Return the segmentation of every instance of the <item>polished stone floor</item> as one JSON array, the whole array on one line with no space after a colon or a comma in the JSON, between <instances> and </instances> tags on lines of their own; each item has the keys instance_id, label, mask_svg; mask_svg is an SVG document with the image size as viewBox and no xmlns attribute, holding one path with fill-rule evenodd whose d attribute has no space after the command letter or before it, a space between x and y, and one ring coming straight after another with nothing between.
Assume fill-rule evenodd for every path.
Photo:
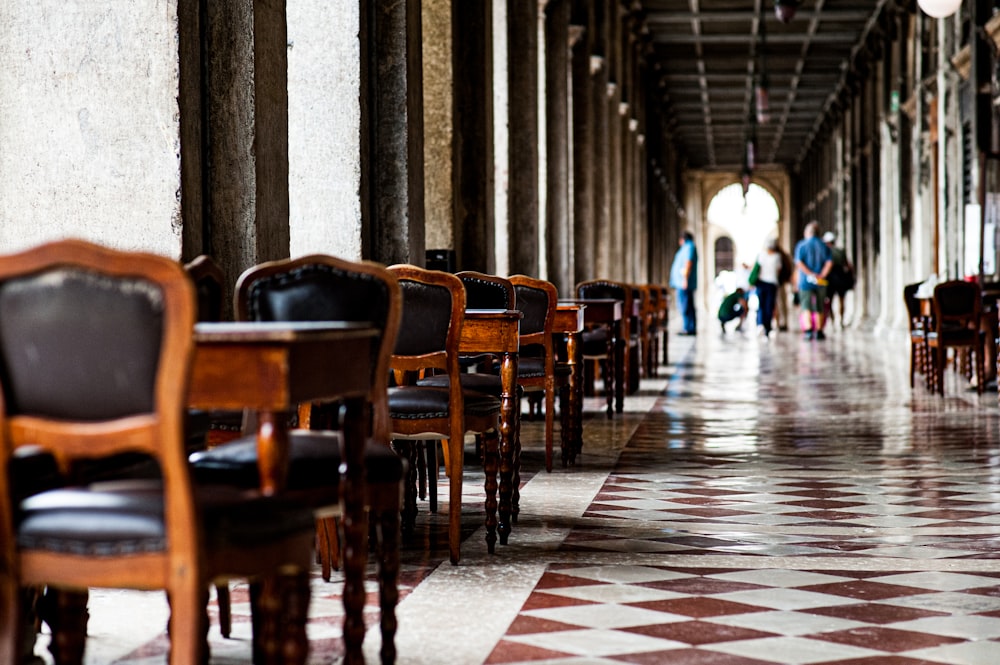
<instances>
[{"instance_id":1,"label":"polished stone floor","mask_svg":"<svg viewBox=\"0 0 1000 665\"><path fill-rule=\"evenodd\" d=\"M440 513L430 515L422 503L417 536L405 546L397 645L400 664L488 664L855 665L996 665L1000 660L1000 416L995 391L980 397L955 375L948 376L945 399L908 386L906 335L833 330L826 341L808 341L784 332L767 341L749 333L721 336L714 328L695 337L671 337L670 362L626 402L626 413L606 421L600 399L588 399L584 454L575 467L542 472L538 423L525 423L520 517L509 544L490 557L483 541L481 475L471 461L466 468L464 508L467 535L460 566L446 563L446 490L442 479ZM140 665L165 662L165 604L159 594L94 591L87 663ZM313 589L310 663L335 663L341 651L339 586L316 578ZM235 589L235 639L223 640L212 627L213 663L249 662L249 627L244 590ZM368 662L377 662L378 627L365 639Z\"/></svg>"}]
</instances>

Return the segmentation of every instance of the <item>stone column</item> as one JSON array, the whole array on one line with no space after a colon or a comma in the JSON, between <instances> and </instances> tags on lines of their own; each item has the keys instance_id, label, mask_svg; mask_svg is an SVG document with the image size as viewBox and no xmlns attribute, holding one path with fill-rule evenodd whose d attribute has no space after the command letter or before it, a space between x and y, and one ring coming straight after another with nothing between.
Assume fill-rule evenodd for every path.
<instances>
[{"instance_id":1,"label":"stone column","mask_svg":"<svg viewBox=\"0 0 1000 665\"><path fill-rule=\"evenodd\" d=\"M623 139L622 119L628 107L623 108L622 90L621 43L621 23L620 12L617 0L610 0L607 18L609 31L608 47L609 51L609 84L607 88L608 100L608 143L609 221L607 233L610 260L608 278L619 280L624 278L622 231L623 227L622 204L623 179L622 144Z\"/></svg>"},{"instance_id":2,"label":"stone column","mask_svg":"<svg viewBox=\"0 0 1000 665\"><path fill-rule=\"evenodd\" d=\"M231 283L247 268L264 261L287 257L289 253L288 192L287 38L284 3L277 0L256 0L242 3L206 3L206 61L204 70L207 105L206 109L208 145L207 205L213 254Z\"/></svg>"},{"instance_id":3,"label":"stone column","mask_svg":"<svg viewBox=\"0 0 1000 665\"><path fill-rule=\"evenodd\" d=\"M198 4L187 0L123 3L112 0L95 0L83 3L4 2L0 14L0 158L0 252L17 251L58 237L75 236L121 248L142 249L178 258L182 257L182 234L187 257L201 250L201 181ZM184 225L188 223L194 235L188 239Z\"/></svg>"},{"instance_id":4,"label":"stone column","mask_svg":"<svg viewBox=\"0 0 1000 665\"><path fill-rule=\"evenodd\" d=\"M592 154L593 166L593 196L592 205L594 236L594 271L591 278L605 277L611 274L611 260L609 236L610 226L609 121L609 65L607 56L608 36L607 4L604 0L593 3L595 28L593 39L594 54L591 58L592 81L591 86L592 95L591 102L593 134Z\"/></svg>"},{"instance_id":5,"label":"stone column","mask_svg":"<svg viewBox=\"0 0 1000 665\"><path fill-rule=\"evenodd\" d=\"M425 229L424 238L427 249L455 250L452 192L452 172L453 100L451 0L423 0L422 12L423 30L424 126L424 161L430 168L425 169ZM414 262L424 265L420 257L414 257Z\"/></svg>"},{"instance_id":6,"label":"stone column","mask_svg":"<svg viewBox=\"0 0 1000 665\"><path fill-rule=\"evenodd\" d=\"M361 3L364 14L361 19L362 155L366 157L361 179L363 234L371 243L366 255L385 264L408 262L422 265L424 258L423 94L421 8L419 0L373 0Z\"/></svg>"},{"instance_id":7,"label":"stone column","mask_svg":"<svg viewBox=\"0 0 1000 665\"><path fill-rule=\"evenodd\" d=\"M493 133L492 88L492 11L489 3L452 0L452 22L453 120L454 124L452 174L453 215L457 254L457 269L493 273L495 264L493 249L494 232L493 211L494 164L492 142Z\"/></svg>"},{"instance_id":8,"label":"stone column","mask_svg":"<svg viewBox=\"0 0 1000 665\"><path fill-rule=\"evenodd\" d=\"M545 109L546 113L547 175L546 222L548 280L553 282L561 295L572 293L575 285L573 281L570 192L572 173L569 140L571 119L569 112L569 0L550 0L546 8L545 40L546 68L546 88Z\"/></svg>"},{"instance_id":9,"label":"stone column","mask_svg":"<svg viewBox=\"0 0 1000 665\"><path fill-rule=\"evenodd\" d=\"M538 0L507 0L507 55L508 117L508 214L509 272L537 276L539 272L539 158L538 37L537 23L539 10Z\"/></svg>"},{"instance_id":10,"label":"stone column","mask_svg":"<svg viewBox=\"0 0 1000 665\"><path fill-rule=\"evenodd\" d=\"M573 280L578 282L593 278L595 274L595 253L593 204L594 194L593 126L591 73L592 23L588 16L592 11L592 3L585 3L591 11L575 19L587 21L586 25L571 25L572 63L573 170L574 269Z\"/></svg>"}]
</instances>

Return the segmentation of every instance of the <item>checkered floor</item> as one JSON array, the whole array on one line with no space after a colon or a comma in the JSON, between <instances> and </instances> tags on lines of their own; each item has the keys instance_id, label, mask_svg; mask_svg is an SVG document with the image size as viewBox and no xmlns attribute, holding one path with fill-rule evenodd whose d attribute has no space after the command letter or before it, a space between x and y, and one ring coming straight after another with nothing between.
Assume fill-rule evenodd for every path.
<instances>
[{"instance_id":1,"label":"checkered floor","mask_svg":"<svg viewBox=\"0 0 1000 665\"><path fill-rule=\"evenodd\" d=\"M601 397L587 400L584 455L576 466L543 473L540 423L524 422L521 515L508 544L489 556L484 545L482 476L469 448L463 499L465 538L460 566L447 564L447 480L441 474L439 511L433 515L422 502L417 535L405 545L398 634L399 664L583 665L621 663L687 665L996 665L1000 660L1000 414L996 392L980 397L951 372L945 399L908 387L906 336L833 330L826 341L807 342L789 332L765 341L750 334L671 339L671 363L626 401L626 412L606 420ZM127 597L100 592L93 597L88 665L116 662L129 665L165 662L164 611L134 610ZM342 653L340 586L317 579L313 587L310 664L336 662ZM237 588L233 641L211 634L213 664L249 662L248 608ZM378 662L377 611L371 594L365 650L368 662ZM124 628L100 617L113 607L116 620L129 613L154 632Z\"/></svg>"}]
</instances>

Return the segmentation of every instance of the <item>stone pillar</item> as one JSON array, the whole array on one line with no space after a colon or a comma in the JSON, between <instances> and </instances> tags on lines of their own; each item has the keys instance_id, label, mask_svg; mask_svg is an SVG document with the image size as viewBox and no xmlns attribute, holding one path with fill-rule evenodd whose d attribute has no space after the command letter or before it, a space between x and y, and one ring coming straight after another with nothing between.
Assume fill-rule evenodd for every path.
<instances>
[{"instance_id":1,"label":"stone pillar","mask_svg":"<svg viewBox=\"0 0 1000 665\"><path fill-rule=\"evenodd\" d=\"M419 0L373 0L361 3L363 13L361 20L362 153L366 158L361 178L363 234L371 243L366 254L377 261L387 264L408 262L422 265L424 260L423 94L421 8Z\"/></svg>"},{"instance_id":2,"label":"stone pillar","mask_svg":"<svg viewBox=\"0 0 1000 665\"><path fill-rule=\"evenodd\" d=\"M493 249L494 232L493 209L494 164L492 142L493 130L492 94L492 11L489 3L452 0L452 69L454 78L452 111L454 124L452 174L453 215L458 269L493 273L495 264Z\"/></svg>"},{"instance_id":3,"label":"stone pillar","mask_svg":"<svg viewBox=\"0 0 1000 665\"><path fill-rule=\"evenodd\" d=\"M561 295L570 294L574 290L571 234L572 222L570 202L570 182L572 174L569 140L570 130L569 97L569 25L570 9L569 0L550 0L546 8L545 41L546 67L546 88L545 109L546 113L547 175L546 222L548 280L553 282Z\"/></svg>"},{"instance_id":4,"label":"stone pillar","mask_svg":"<svg viewBox=\"0 0 1000 665\"><path fill-rule=\"evenodd\" d=\"M608 112L608 141L609 221L607 235L610 257L608 278L620 280L624 277L623 255L622 176L622 118L627 108L623 108L621 80L622 80L621 53L621 22L617 0L610 0L607 17L609 33L608 44L609 59Z\"/></svg>"},{"instance_id":5,"label":"stone pillar","mask_svg":"<svg viewBox=\"0 0 1000 665\"><path fill-rule=\"evenodd\" d=\"M593 42L594 54L591 58L592 81L591 85L592 97L591 102L593 134L592 154L593 166L593 196L592 205L594 236L594 270L591 278L608 277L611 273L611 260L609 236L610 226L609 119L609 81L607 4L604 0L593 3L595 28Z\"/></svg>"},{"instance_id":6,"label":"stone pillar","mask_svg":"<svg viewBox=\"0 0 1000 665\"><path fill-rule=\"evenodd\" d=\"M594 194L593 126L591 73L592 19L593 3L587 2L581 14L572 18L583 23L571 26L572 64L573 169L574 271L573 277L574 283L591 279L595 276L595 251L593 206Z\"/></svg>"},{"instance_id":7,"label":"stone pillar","mask_svg":"<svg viewBox=\"0 0 1000 665\"><path fill-rule=\"evenodd\" d=\"M361 28L360 3L340 5L320 0L287 0L288 42L289 152L289 212L290 254L294 256L320 252L355 260L363 258L361 190L361 44L358 38Z\"/></svg>"},{"instance_id":8,"label":"stone pillar","mask_svg":"<svg viewBox=\"0 0 1000 665\"><path fill-rule=\"evenodd\" d=\"M422 8L423 36L424 122L424 160L431 168L425 169L424 201L425 227L424 239L427 249L455 250L452 193L452 173L453 99L451 0L424 0ZM424 261L414 256L414 262L424 266Z\"/></svg>"},{"instance_id":9,"label":"stone pillar","mask_svg":"<svg viewBox=\"0 0 1000 665\"><path fill-rule=\"evenodd\" d=\"M189 224L196 235L185 246L190 254L201 250L201 181L198 4L187 0L127 3L110 0L95 0L84 3L5 2L0 10L0 143L0 252L15 251L60 237L76 236L123 249L141 249L181 259L183 224Z\"/></svg>"},{"instance_id":10,"label":"stone pillar","mask_svg":"<svg viewBox=\"0 0 1000 665\"><path fill-rule=\"evenodd\" d=\"M264 261L287 257L289 253L288 192L287 42L284 3L277 0L255 0L242 3L206 3L206 47L205 84L207 92L208 146L208 209L212 251L231 284L247 268Z\"/></svg>"},{"instance_id":11,"label":"stone pillar","mask_svg":"<svg viewBox=\"0 0 1000 665\"><path fill-rule=\"evenodd\" d=\"M507 55L508 117L508 214L509 272L539 276L539 151L538 40L538 0L507 0Z\"/></svg>"}]
</instances>

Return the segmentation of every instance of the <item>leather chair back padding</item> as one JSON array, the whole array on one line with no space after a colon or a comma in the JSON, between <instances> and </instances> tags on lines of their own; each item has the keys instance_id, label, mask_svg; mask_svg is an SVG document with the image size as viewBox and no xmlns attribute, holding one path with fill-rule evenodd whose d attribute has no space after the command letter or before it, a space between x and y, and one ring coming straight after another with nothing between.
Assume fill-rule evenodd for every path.
<instances>
[{"instance_id":1,"label":"leather chair back padding","mask_svg":"<svg viewBox=\"0 0 1000 665\"><path fill-rule=\"evenodd\" d=\"M123 282L77 269L66 269L9 280L0 286L0 310L5 312L32 311L32 316L6 316L0 319L0 348L7 414L42 415L70 420L98 421L151 412L162 331L163 305L158 289L140 278Z\"/></svg>"},{"instance_id":2,"label":"leather chair back padding","mask_svg":"<svg viewBox=\"0 0 1000 665\"><path fill-rule=\"evenodd\" d=\"M400 327L400 332L397 338L394 353L398 355L419 355L444 351L447 347L448 328L451 317L452 296L447 288L431 284L426 284L406 279L400 279L400 285L403 296L403 303Z\"/></svg>"}]
</instances>

